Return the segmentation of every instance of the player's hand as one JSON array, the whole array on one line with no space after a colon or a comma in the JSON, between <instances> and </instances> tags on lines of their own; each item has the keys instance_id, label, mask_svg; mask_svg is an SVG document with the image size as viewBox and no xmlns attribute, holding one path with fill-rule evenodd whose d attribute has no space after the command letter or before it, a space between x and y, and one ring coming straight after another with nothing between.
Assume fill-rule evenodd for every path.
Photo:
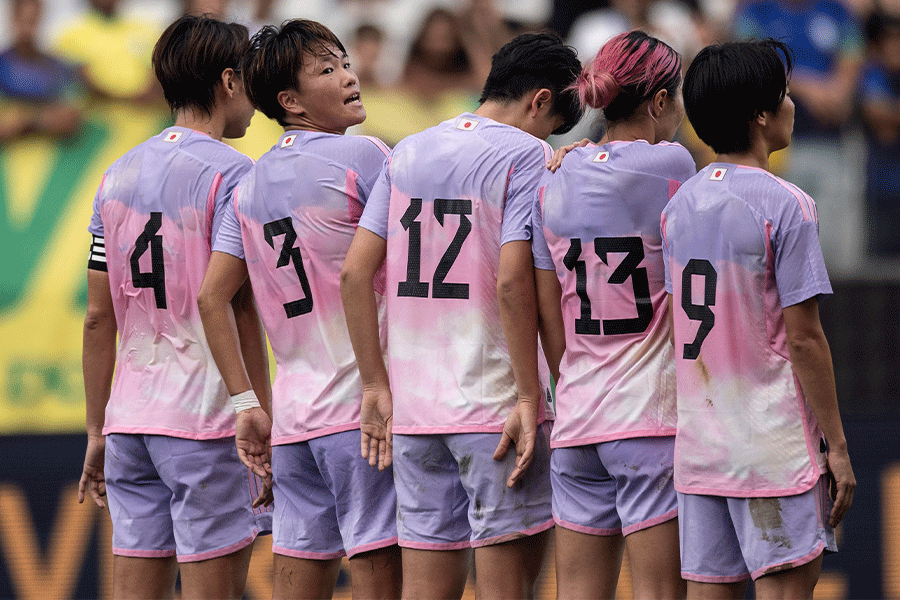
<instances>
[{"instance_id":1,"label":"player's hand","mask_svg":"<svg viewBox=\"0 0 900 600\"><path fill-rule=\"evenodd\" d=\"M79 503L83 502L88 492L96 504L101 508L106 508L105 496L106 492L104 472L105 454L105 436L93 436L89 435L82 475L79 483L78 498Z\"/></svg>"},{"instance_id":2,"label":"player's hand","mask_svg":"<svg viewBox=\"0 0 900 600\"><path fill-rule=\"evenodd\" d=\"M506 454L511 443L515 445L517 456L515 466L508 479L507 486L511 488L523 477L533 458L536 438L539 400L526 399L520 398L505 422L500 442L493 456L494 460L502 460Z\"/></svg>"},{"instance_id":3,"label":"player's hand","mask_svg":"<svg viewBox=\"0 0 900 600\"><path fill-rule=\"evenodd\" d=\"M586 146L592 143L588 138L581 139L581 141L563 146L556 150L551 158L546 164L546 168L555 173L561 164L566 154L576 148Z\"/></svg>"},{"instance_id":4,"label":"player's hand","mask_svg":"<svg viewBox=\"0 0 900 600\"><path fill-rule=\"evenodd\" d=\"M237 412L235 439L238 455L242 463L250 469L267 483L271 485L271 451L270 440L272 423L268 415L261 407L255 407Z\"/></svg>"},{"instance_id":5,"label":"player's hand","mask_svg":"<svg viewBox=\"0 0 900 600\"><path fill-rule=\"evenodd\" d=\"M840 523L852 503L856 482L847 450L839 450L829 449L827 457L827 465L830 483L830 493L834 503L829 519L829 523L833 528Z\"/></svg>"},{"instance_id":6,"label":"player's hand","mask_svg":"<svg viewBox=\"0 0 900 600\"><path fill-rule=\"evenodd\" d=\"M370 386L363 386L363 394L360 420L361 442L361 456L369 462L370 466L377 467L382 471L392 464L392 397L389 387L383 384Z\"/></svg>"},{"instance_id":7,"label":"player's hand","mask_svg":"<svg viewBox=\"0 0 900 600\"><path fill-rule=\"evenodd\" d=\"M263 483L263 488L257 498L253 500L252 507L256 508L260 506L270 506L274 500L271 477L262 479Z\"/></svg>"}]
</instances>

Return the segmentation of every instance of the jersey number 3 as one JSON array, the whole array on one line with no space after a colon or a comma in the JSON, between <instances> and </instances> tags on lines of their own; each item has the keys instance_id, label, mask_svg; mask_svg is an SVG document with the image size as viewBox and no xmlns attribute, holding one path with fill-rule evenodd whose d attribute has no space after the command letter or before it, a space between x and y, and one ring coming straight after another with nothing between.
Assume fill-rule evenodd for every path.
<instances>
[{"instance_id":1,"label":"jersey number 3","mask_svg":"<svg viewBox=\"0 0 900 600\"><path fill-rule=\"evenodd\" d=\"M281 268L292 262L304 294L303 298L289 302L283 304L288 319L311 312L313 308L313 302L309 282L303 265L302 256L299 248L293 247L298 237L289 216L281 219L264 224L263 228L265 239L269 246L275 249L274 238L281 235L284 237L276 267Z\"/></svg>"}]
</instances>

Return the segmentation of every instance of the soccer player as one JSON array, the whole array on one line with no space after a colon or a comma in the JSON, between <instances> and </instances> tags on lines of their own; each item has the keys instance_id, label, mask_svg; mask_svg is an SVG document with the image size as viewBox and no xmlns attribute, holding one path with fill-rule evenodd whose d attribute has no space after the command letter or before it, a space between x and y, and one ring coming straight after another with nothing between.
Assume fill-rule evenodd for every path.
<instances>
[{"instance_id":1,"label":"soccer player","mask_svg":"<svg viewBox=\"0 0 900 600\"><path fill-rule=\"evenodd\" d=\"M682 574L688 581L688 597L743 597L747 579L753 577L758 598L812 598L825 549L836 550L833 531L851 504L855 483L838 409L830 351L819 321L817 297L832 292L818 242L816 205L807 193L768 172L769 154L790 144L795 109L787 90L792 61L788 47L780 41L767 40L706 47L696 56L685 76L684 95L687 114L699 137L717 153L717 159L680 187L662 214L667 291L673 304L678 420L675 453L675 485L678 495Z\"/></svg>"},{"instance_id":2,"label":"soccer player","mask_svg":"<svg viewBox=\"0 0 900 600\"><path fill-rule=\"evenodd\" d=\"M565 330L562 348L543 339L548 356L558 357L549 369L558 373L556 416L551 438L551 473L556 534L556 564L559 598L613 598L624 545L628 547L636 598L676 598L685 596L678 555L677 501L672 481L675 425L675 373L658 216L679 185L697 172L689 151L670 142L683 118L681 58L670 46L637 30L611 38L582 72L577 85L582 104L603 110L608 128L599 143L571 150L556 173L544 175L534 208L533 246L540 313L547 329Z\"/></svg>"},{"instance_id":3,"label":"soccer player","mask_svg":"<svg viewBox=\"0 0 900 600\"><path fill-rule=\"evenodd\" d=\"M240 362L236 335L228 323L228 302L249 276L278 366L273 391L272 463L275 504L273 542L276 598L331 598L342 556L348 555L354 598L396 598L400 591L400 552L397 545L396 498L391 471L377 472L359 455L360 405L363 391L340 300L340 271L365 203L390 150L376 138L343 135L347 129L366 119L358 79L338 38L327 27L310 20L291 20L278 27L265 27L253 37L245 63L244 75L251 102L286 131L237 188L217 240L199 298L202 317L214 355L231 393L253 393ZM267 429L249 438L265 462Z\"/></svg>"},{"instance_id":4,"label":"soccer player","mask_svg":"<svg viewBox=\"0 0 900 600\"><path fill-rule=\"evenodd\" d=\"M102 508L107 494L113 526L113 595L118 598L172 598L179 562L183 598L241 598L253 544L259 530L251 504L247 468L242 465L234 442L236 419L225 385L213 363L197 311L197 296L228 195L253 162L220 140L244 135L254 111L245 94L238 66L248 44L247 28L207 18L183 17L166 28L153 52L153 66L175 117L175 125L128 152L108 169L97 193L89 231L94 236L88 266L88 306L84 329L83 361L89 438L78 501L88 492ZM248 288L235 296L232 319L240 333L242 353L260 396L268 403L268 367L260 320Z\"/></svg>"},{"instance_id":5,"label":"soccer player","mask_svg":"<svg viewBox=\"0 0 900 600\"><path fill-rule=\"evenodd\" d=\"M408 598L459 598L464 590L469 548L475 548L476 593L480 598L531 597L551 525L547 410L537 375L537 345L508 349L503 330L518 327L537 330L530 236L531 201L549 155L548 134L568 131L582 115L574 92L568 91L581 69L574 51L552 34L525 34L508 43L496 54L477 109L407 138L396 147L369 198L341 276L344 307L364 385L361 448L372 464L384 468L393 462L398 498L398 533L403 556L403 597ZM386 257L387 368L381 354L373 279ZM520 352L535 370L514 374L509 353ZM506 453L511 442L516 453Z\"/></svg>"}]
</instances>

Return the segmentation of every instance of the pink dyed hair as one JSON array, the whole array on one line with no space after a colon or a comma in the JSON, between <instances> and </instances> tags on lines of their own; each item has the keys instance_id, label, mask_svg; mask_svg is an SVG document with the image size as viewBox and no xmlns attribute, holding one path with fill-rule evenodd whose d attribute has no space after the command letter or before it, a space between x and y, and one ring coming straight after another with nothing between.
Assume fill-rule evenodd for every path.
<instances>
[{"instance_id":1,"label":"pink dyed hair","mask_svg":"<svg viewBox=\"0 0 900 600\"><path fill-rule=\"evenodd\" d=\"M667 44L639 30L635 30L614 36L600 49L594 59L584 67L573 87L577 88L581 105L599 109L607 109L623 92L632 99L633 107L620 117L626 117L641 103L660 89L669 89L671 94L681 80L681 57Z\"/></svg>"}]
</instances>

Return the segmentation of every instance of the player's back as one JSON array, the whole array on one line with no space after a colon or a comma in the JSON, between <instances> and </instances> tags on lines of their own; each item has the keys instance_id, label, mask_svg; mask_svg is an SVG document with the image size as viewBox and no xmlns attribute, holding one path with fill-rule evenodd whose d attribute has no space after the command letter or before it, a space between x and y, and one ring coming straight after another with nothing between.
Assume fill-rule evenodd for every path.
<instances>
[{"instance_id":1,"label":"player's back","mask_svg":"<svg viewBox=\"0 0 900 600\"><path fill-rule=\"evenodd\" d=\"M662 211L674 191L696 171L692 157L681 145L663 142L654 146L642 140L579 148L567 155L558 171L543 178L535 214L535 264L541 268L554 268L561 282L566 343L557 390L557 417L552 436L554 446L580 445L637 436L674 435L675 420L675 385L659 220Z\"/></svg>"},{"instance_id":2,"label":"player's back","mask_svg":"<svg viewBox=\"0 0 900 600\"><path fill-rule=\"evenodd\" d=\"M197 297L210 257L211 240L218 223L217 207L252 163L249 158L200 132L173 126L128 152L107 170L97 196L90 231L105 238L108 271L119 334L116 374L106 416L106 432L153 433L193 438L223 437L233 433L234 416L227 406L228 393L209 353L197 307Z\"/></svg>"},{"instance_id":3,"label":"player's back","mask_svg":"<svg viewBox=\"0 0 900 600\"><path fill-rule=\"evenodd\" d=\"M273 393L274 410L273 443L285 444L358 427L362 385L348 333L340 295L340 272L368 195L390 149L377 139L303 131L288 132L259 161L235 193L235 207L240 224L244 255L259 307L277 364Z\"/></svg>"},{"instance_id":4,"label":"player's back","mask_svg":"<svg viewBox=\"0 0 900 600\"><path fill-rule=\"evenodd\" d=\"M806 491L819 477L820 433L813 413L796 382L787 346L782 307L831 291L818 243L815 203L797 187L760 169L716 162L702 170L678 191L663 213L663 230L668 258L667 285L674 295L674 335L677 370L679 432L676 444L676 485L683 492L729 495L781 495Z\"/></svg>"},{"instance_id":5,"label":"player's back","mask_svg":"<svg viewBox=\"0 0 900 600\"><path fill-rule=\"evenodd\" d=\"M390 203L387 230L386 285L389 365L395 409L394 430L401 433L498 431L516 398L515 384L499 312L496 289L501 245L508 241L530 239L530 200L550 152L546 144L519 129L468 113L401 141L393 153L384 179L390 186Z\"/></svg>"}]
</instances>

